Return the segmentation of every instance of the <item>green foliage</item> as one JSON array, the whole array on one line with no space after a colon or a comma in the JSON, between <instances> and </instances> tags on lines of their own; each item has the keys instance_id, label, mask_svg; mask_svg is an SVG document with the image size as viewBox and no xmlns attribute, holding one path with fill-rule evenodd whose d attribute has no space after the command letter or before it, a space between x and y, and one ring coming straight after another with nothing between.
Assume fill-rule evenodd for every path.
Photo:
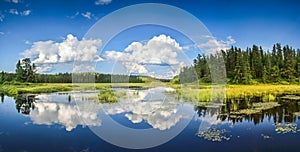
<instances>
[{"instance_id":1,"label":"green foliage","mask_svg":"<svg viewBox=\"0 0 300 152\"><path fill-rule=\"evenodd\" d=\"M263 102L268 102L275 101L276 98L274 98L276 97L271 94L267 94L269 95L263 95Z\"/></svg>"},{"instance_id":2,"label":"green foliage","mask_svg":"<svg viewBox=\"0 0 300 152\"><path fill-rule=\"evenodd\" d=\"M220 50L221 55L216 54L208 56L199 54L196 59L194 59L193 66L189 67L183 67L179 76L179 83L187 83L194 82L197 80L208 83L212 81L211 77L214 75L214 81L222 78L221 75L227 75L227 79L229 79L229 82L235 84L254 84L252 79L255 79L255 81L263 83L276 83L287 82L287 84L292 83L299 83L299 79L296 77L300 77L300 50L298 49L297 51L291 47L287 45L282 48L280 43L274 45L271 53L262 49L261 45L260 47L253 44L252 48L247 48L245 52L239 48L233 46L227 50ZM225 66L219 64L221 60L224 60L226 70L226 74L224 73L218 72L218 68Z\"/></svg>"},{"instance_id":3,"label":"green foliage","mask_svg":"<svg viewBox=\"0 0 300 152\"><path fill-rule=\"evenodd\" d=\"M180 84L180 81L178 76L175 76L170 82L173 84Z\"/></svg>"},{"instance_id":4,"label":"green foliage","mask_svg":"<svg viewBox=\"0 0 300 152\"><path fill-rule=\"evenodd\" d=\"M19 60L16 65L16 80L20 82L35 82L35 65L32 63L31 62L29 58L24 58L26 59Z\"/></svg>"},{"instance_id":5,"label":"green foliage","mask_svg":"<svg viewBox=\"0 0 300 152\"><path fill-rule=\"evenodd\" d=\"M36 77L36 82L41 83L72 83L72 75L76 82L89 83L93 82L98 83L143 83L144 81L138 76L118 75L105 74L95 73L90 72L90 73L84 72L86 73L75 73L77 74L68 73L48 74L37 74ZM82 78L85 78L82 80L78 80Z\"/></svg>"},{"instance_id":6,"label":"green foliage","mask_svg":"<svg viewBox=\"0 0 300 152\"><path fill-rule=\"evenodd\" d=\"M102 91L98 94L98 98L100 102L105 103L117 102L118 100L118 98L117 97L111 89L107 89L103 91Z\"/></svg>"}]
</instances>

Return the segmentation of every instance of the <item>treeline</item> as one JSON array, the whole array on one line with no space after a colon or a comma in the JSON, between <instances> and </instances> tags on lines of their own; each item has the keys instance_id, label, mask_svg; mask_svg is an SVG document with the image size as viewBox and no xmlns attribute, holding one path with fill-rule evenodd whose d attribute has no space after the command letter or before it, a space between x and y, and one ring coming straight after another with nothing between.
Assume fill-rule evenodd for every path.
<instances>
[{"instance_id":1,"label":"treeline","mask_svg":"<svg viewBox=\"0 0 300 152\"><path fill-rule=\"evenodd\" d=\"M253 45L252 48L248 48L245 50L233 46L227 50L222 50L217 54L208 56L199 54L196 59L195 58L192 67L184 67L179 75L179 78L177 77L181 82L190 82L198 80L204 82L211 82L211 72L219 72L219 74L226 74L221 72L217 68L222 66L226 69L227 83L240 84L268 83L298 83L300 80L299 78L300 74L300 49L295 49L287 45L283 46L278 43L273 46L271 51L267 50L263 50L262 47L258 47L257 45ZM224 60L224 65L215 65L222 62L218 62L220 59Z\"/></svg>"},{"instance_id":2,"label":"treeline","mask_svg":"<svg viewBox=\"0 0 300 152\"><path fill-rule=\"evenodd\" d=\"M145 82L138 76L126 75L119 75L103 74L91 72L79 73L74 74L70 73L47 74L37 74L36 72L36 68L35 64L31 62L29 58L25 58L23 59L18 61L16 65L16 68L15 73L9 73L2 71L0 75L0 84L7 83L13 83L17 84L19 82L24 83L22 82L41 83L63 83L82 82L86 82L91 83L89 82L102 83L128 83L126 82L133 83L141 83Z\"/></svg>"},{"instance_id":3,"label":"treeline","mask_svg":"<svg viewBox=\"0 0 300 152\"><path fill-rule=\"evenodd\" d=\"M82 73L78 74L77 72L76 77L84 80L80 81L82 80L75 80L75 82L85 82L106 83L128 83L126 82L133 83L141 83L145 82L138 76L118 75L105 74L95 73ZM32 81L27 81L25 82L40 83L72 83L72 73L60 73L56 74L34 74ZM17 74L15 73L11 73L3 72L2 70L0 77L0 84L2 84L5 82L14 82L12 81L19 82L23 82L17 80Z\"/></svg>"}]
</instances>

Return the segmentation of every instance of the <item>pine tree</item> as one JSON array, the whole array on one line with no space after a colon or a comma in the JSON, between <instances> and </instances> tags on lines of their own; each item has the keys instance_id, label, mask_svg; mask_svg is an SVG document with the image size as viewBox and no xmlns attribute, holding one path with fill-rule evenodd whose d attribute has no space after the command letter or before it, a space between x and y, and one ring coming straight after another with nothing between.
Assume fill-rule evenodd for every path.
<instances>
[{"instance_id":1,"label":"pine tree","mask_svg":"<svg viewBox=\"0 0 300 152\"><path fill-rule=\"evenodd\" d=\"M201 59L202 57L199 53L196 59L194 59L194 67L197 74L198 79L202 78L201 77Z\"/></svg>"},{"instance_id":2,"label":"pine tree","mask_svg":"<svg viewBox=\"0 0 300 152\"><path fill-rule=\"evenodd\" d=\"M3 84L5 80L5 74L3 70L1 73L0 82L0 84Z\"/></svg>"},{"instance_id":3,"label":"pine tree","mask_svg":"<svg viewBox=\"0 0 300 152\"><path fill-rule=\"evenodd\" d=\"M237 54L236 65L234 71L234 76L232 80L231 79L232 83L239 84L249 84L251 79L251 75L249 71L250 67L248 63L249 63L247 59L249 57L246 55L243 56L243 52L242 54L241 49L237 49Z\"/></svg>"},{"instance_id":4,"label":"pine tree","mask_svg":"<svg viewBox=\"0 0 300 152\"><path fill-rule=\"evenodd\" d=\"M248 53L249 52L244 52L243 55L242 67L244 68L242 68L243 72L243 79L242 83L246 84L250 84L252 77L250 69L250 67Z\"/></svg>"},{"instance_id":5,"label":"pine tree","mask_svg":"<svg viewBox=\"0 0 300 152\"><path fill-rule=\"evenodd\" d=\"M296 63L296 59L293 52L296 52L292 50L293 49L288 46L288 45L283 47L283 55L284 57L282 71L282 77L286 80L290 82L292 82L295 78L296 71L295 70Z\"/></svg>"},{"instance_id":6,"label":"pine tree","mask_svg":"<svg viewBox=\"0 0 300 152\"><path fill-rule=\"evenodd\" d=\"M266 70L266 77L265 78L267 83L271 82L271 67L272 69L271 62L271 56L267 51L264 56L265 56L265 62L264 66Z\"/></svg>"},{"instance_id":7,"label":"pine tree","mask_svg":"<svg viewBox=\"0 0 300 152\"><path fill-rule=\"evenodd\" d=\"M265 83L267 82L267 71L265 66L264 66L262 74L262 82Z\"/></svg>"},{"instance_id":8,"label":"pine tree","mask_svg":"<svg viewBox=\"0 0 300 152\"><path fill-rule=\"evenodd\" d=\"M277 65L274 65L271 69L271 81L274 82L279 82L280 80L280 73L279 69Z\"/></svg>"},{"instance_id":9,"label":"pine tree","mask_svg":"<svg viewBox=\"0 0 300 152\"><path fill-rule=\"evenodd\" d=\"M295 68L296 72L296 77L300 77L300 49L297 50L296 59L296 63L297 61L296 66L296 70Z\"/></svg>"},{"instance_id":10,"label":"pine tree","mask_svg":"<svg viewBox=\"0 0 300 152\"><path fill-rule=\"evenodd\" d=\"M19 60L16 65L16 80L22 82L24 80L24 76L23 75L24 71L21 64L21 60Z\"/></svg>"},{"instance_id":11,"label":"pine tree","mask_svg":"<svg viewBox=\"0 0 300 152\"><path fill-rule=\"evenodd\" d=\"M233 46L231 48L226 51L227 52L226 59L227 62L225 63L226 65L226 75L231 78L232 77L234 76L234 72L236 61L236 52Z\"/></svg>"},{"instance_id":12,"label":"pine tree","mask_svg":"<svg viewBox=\"0 0 300 152\"><path fill-rule=\"evenodd\" d=\"M276 47L274 44L273 47L271 57L271 66L273 66L278 65L277 60L277 52Z\"/></svg>"},{"instance_id":13,"label":"pine tree","mask_svg":"<svg viewBox=\"0 0 300 152\"><path fill-rule=\"evenodd\" d=\"M276 44L277 56L277 64L279 69L283 68L283 57L281 45L278 43Z\"/></svg>"},{"instance_id":14,"label":"pine tree","mask_svg":"<svg viewBox=\"0 0 300 152\"><path fill-rule=\"evenodd\" d=\"M16 65L16 80L22 82L34 82L35 69L35 65L33 64L31 64L31 62L29 58L24 58L26 59L19 60Z\"/></svg>"},{"instance_id":15,"label":"pine tree","mask_svg":"<svg viewBox=\"0 0 300 152\"><path fill-rule=\"evenodd\" d=\"M263 68L261 54L257 46L255 45L253 45L252 50L252 69L251 67L253 78L257 79L262 77L262 74Z\"/></svg>"}]
</instances>

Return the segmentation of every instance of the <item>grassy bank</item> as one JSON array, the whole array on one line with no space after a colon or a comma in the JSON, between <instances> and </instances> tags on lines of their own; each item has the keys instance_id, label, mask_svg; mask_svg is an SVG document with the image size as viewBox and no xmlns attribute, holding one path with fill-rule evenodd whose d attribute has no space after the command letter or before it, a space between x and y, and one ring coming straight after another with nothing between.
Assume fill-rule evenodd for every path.
<instances>
[{"instance_id":1,"label":"grassy bank","mask_svg":"<svg viewBox=\"0 0 300 152\"><path fill-rule=\"evenodd\" d=\"M264 97L264 101L273 101L276 96L284 94L293 94L295 95L300 94L300 85L271 85L267 84L263 85L227 85L226 88L218 88L218 86L212 86L208 84L200 85L186 85L166 83L156 82L152 82L150 83L106 83L84 84L75 84L57 83L39 84L35 83L17 84L5 84L0 86L0 92L5 94L11 96L24 93L31 93L35 94L42 93L48 93L65 91L78 90L93 90L95 89L100 90L104 90L113 87L136 88L140 88L153 87L159 85L163 85L177 89L175 93L184 98L190 101L197 102L207 102L212 100L216 100L230 98L260 97Z\"/></svg>"},{"instance_id":2,"label":"grassy bank","mask_svg":"<svg viewBox=\"0 0 300 152\"><path fill-rule=\"evenodd\" d=\"M227 85L226 87L222 88L215 87L213 90L211 86L206 85L200 86L197 89L193 86L190 87L186 86L176 86L176 92L184 98L190 101L199 102L197 101L203 102L207 102L213 100L217 100L221 99L223 100L227 98L244 98L259 97L263 97L264 102L265 101L271 101L275 100L275 97L279 95L285 94L289 94L300 95L300 85L269 85L265 84L267 85Z\"/></svg>"},{"instance_id":3,"label":"grassy bank","mask_svg":"<svg viewBox=\"0 0 300 152\"><path fill-rule=\"evenodd\" d=\"M1 92L9 96L18 95L16 94L31 93L35 94L42 93L48 93L66 91L71 91L72 89L72 84L41 84L31 83L27 83L25 84L21 84L15 85L9 84L1 85L0 89L0 93Z\"/></svg>"},{"instance_id":4,"label":"grassy bank","mask_svg":"<svg viewBox=\"0 0 300 152\"><path fill-rule=\"evenodd\" d=\"M113 83L115 84L109 83L81 84L61 83L17 83L15 84L4 84L0 86L0 92L6 94L4 95L12 96L20 94L29 93L35 94L42 93L49 93L56 92L69 91L76 90L74 91L93 90L95 89L100 90L104 90L112 87L137 88L141 88L146 87L150 84L146 83Z\"/></svg>"}]
</instances>

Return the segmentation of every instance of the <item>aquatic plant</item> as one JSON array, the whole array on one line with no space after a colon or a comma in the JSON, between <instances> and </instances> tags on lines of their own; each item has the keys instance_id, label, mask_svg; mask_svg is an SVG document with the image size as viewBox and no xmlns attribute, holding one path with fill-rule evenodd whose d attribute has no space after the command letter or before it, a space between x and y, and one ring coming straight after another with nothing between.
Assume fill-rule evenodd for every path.
<instances>
[{"instance_id":1,"label":"aquatic plant","mask_svg":"<svg viewBox=\"0 0 300 152\"><path fill-rule=\"evenodd\" d=\"M300 111L298 112L294 112L293 115L300 117Z\"/></svg>"},{"instance_id":2,"label":"aquatic plant","mask_svg":"<svg viewBox=\"0 0 300 152\"><path fill-rule=\"evenodd\" d=\"M300 131L300 128L298 131L297 128L297 124L295 123L285 123L287 124L280 123L276 123L274 124L276 128L275 127L275 132L278 134L283 134L292 133L296 133Z\"/></svg>"},{"instance_id":3,"label":"aquatic plant","mask_svg":"<svg viewBox=\"0 0 300 152\"><path fill-rule=\"evenodd\" d=\"M227 132L229 132L225 129L220 130L213 128L211 128L205 131L201 132L200 133L199 131L198 136L204 138L206 140L216 142L222 142L224 140L228 141L229 139L230 141L231 136L229 136L229 137L224 134Z\"/></svg>"},{"instance_id":4,"label":"aquatic plant","mask_svg":"<svg viewBox=\"0 0 300 152\"><path fill-rule=\"evenodd\" d=\"M98 98L100 102L117 102L118 100L117 98L111 90L105 90L103 91L98 94Z\"/></svg>"},{"instance_id":5,"label":"aquatic plant","mask_svg":"<svg viewBox=\"0 0 300 152\"><path fill-rule=\"evenodd\" d=\"M261 136L265 139L270 139L271 137L269 135L261 134Z\"/></svg>"},{"instance_id":6,"label":"aquatic plant","mask_svg":"<svg viewBox=\"0 0 300 152\"><path fill-rule=\"evenodd\" d=\"M295 100L293 101L297 100L296 101L300 100L300 96L292 95L286 95L282 97L281 98L281 99L288 100Z\"/></svg>"},{"instance_id":7,"label":"aquatic plant","mask_svg":"<svg viewBox=\"0 0 300 152\"><path fill-rule=\"evenodd\" d=\"M242 109L235 111L230 112L230 114L241 114L248 115L252 114L261 113L263 109L264 110L272 109L272 108L280 106L281 105L276 102L270 102L264 103L260 102L258 103L253 103L251 108L243 109Z\"/></svg>"}]
</instances>

